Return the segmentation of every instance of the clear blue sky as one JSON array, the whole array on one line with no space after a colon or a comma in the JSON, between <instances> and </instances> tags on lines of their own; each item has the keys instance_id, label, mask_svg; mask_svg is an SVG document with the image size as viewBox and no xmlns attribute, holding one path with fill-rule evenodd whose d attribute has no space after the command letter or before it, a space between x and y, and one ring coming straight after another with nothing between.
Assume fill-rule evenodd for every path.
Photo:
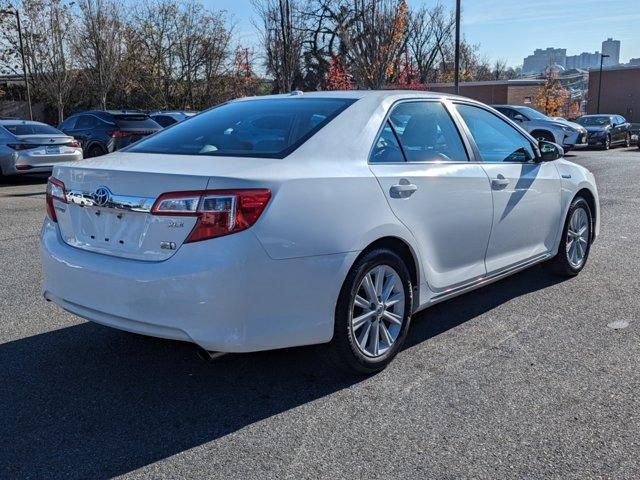
<instances>
[{"instance_id":1,"label":"clear blue sky","mask_svg":"<svg viewBox=\"0 0 640 480\"><path fill-rule=\"evenodd\" d=\"M524 57L532 53L535 48L557 47L566 48L569 55L600 50L602 41L609 37L621 40L621 62L640 57L640 1L636 0L462 0L462 33L470 43L479 43L483 54L492 61L503 58L510 66L521 65ZM254 14L249 0L203 0L208 7L227 10L236 24L236 33L244 45L256 47L256 33L251 20ZM421 4L434 5L436 0L408 0L411 6L417 6ZM455 6L455 0L440 0L446 6Z\"/></svg>"}]
</instances>

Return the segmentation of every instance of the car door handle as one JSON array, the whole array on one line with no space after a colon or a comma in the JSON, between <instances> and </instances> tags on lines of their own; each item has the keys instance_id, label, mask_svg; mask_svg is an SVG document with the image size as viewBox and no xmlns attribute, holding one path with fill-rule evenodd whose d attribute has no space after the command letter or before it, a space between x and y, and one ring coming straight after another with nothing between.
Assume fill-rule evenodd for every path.
<instances>
[{"instance_id":1,"label":"car door handle","mask_svg":"<svg viewBox=\"0 0 640 480\"><path fill-rule=\"evenodd\" d=\"M491 184L492 189L495 190L501 190L505 188L509 183L509 180L505 178L501 175L499 175L497 179L492 179Z\"/></svg>"},{"instance_id":2,"label":"car door handle","mask_svg":"<svg viewBox=\"0 0 640 480\"><path fill-rule=\"evenodd\" d=\"M390 187L390 194L392 198L407 198L413 194L418 189L417 185L409 183L403 183L399 184L395 184Z\"/></svg>"}]
</instances>

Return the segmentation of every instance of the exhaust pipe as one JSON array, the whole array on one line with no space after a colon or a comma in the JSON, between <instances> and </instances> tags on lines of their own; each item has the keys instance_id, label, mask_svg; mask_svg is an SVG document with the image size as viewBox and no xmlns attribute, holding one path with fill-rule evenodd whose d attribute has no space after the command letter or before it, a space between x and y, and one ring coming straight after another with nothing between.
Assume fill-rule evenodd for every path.
<instances>
[{"instance_id":1,"label":"exhaust pipe","mask_svg":"<svg viewBox=\"0 0 640 480\"><path fill-rule=\"evenodd\" d=\"M227 354L225 352L221 352L209 351L202 348L198 347L196 352L198 357L202 360L206 362L212 362L217 359Z\"/></svg>"}]
</instances>

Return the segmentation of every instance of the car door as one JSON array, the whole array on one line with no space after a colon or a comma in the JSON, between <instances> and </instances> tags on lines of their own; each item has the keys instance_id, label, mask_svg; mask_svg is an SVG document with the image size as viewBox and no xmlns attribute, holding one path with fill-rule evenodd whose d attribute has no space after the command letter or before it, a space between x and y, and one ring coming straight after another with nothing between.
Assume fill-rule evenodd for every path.
<instances>
[{"instance_id":1,"label":"car door","mask_svg":"<svg viewBox=\"0 0 640 480\"><path fill-rule=\"evenodd\" d=\"M553 162L540 162L536 160L538 154L530 139L513 126L487 109L475 104L457 102L455 107L466 127L476 154L489 178L493 197L493 224L486 254L486 267L489 274L544 256L554 249L558 231L561 225L561 183L559 174Z\"/></svg>"},{"instance_id":2,"label":"car door","mask_svg":"<svg viewBox=\"0 0 640 480\"><path fill-rule=\"evenodd\" d=\"M87 151L89 144L89 140L91 139L92 133L93 128L97 125L98 120L95 116L88 114L83 115L79 115L75 126L73 135L76 139L80 141L83 149Z\"/></svg>"},{"instance_id":3,"label":"car door","mask_svg":"<svg viewBox=\"0 0 640 480\"><path fill-rule=\"evenodd\" d=\"M493 212L491 193L487 176L480 164L470 162L467 152L470 146L460 134L446 105L442 101L413 100L399 102L393 106L379 133L370 156L370 168L377 178L395 215L411 232L415 238L429 286L436 293L485 275L484 257L490 233Z\"/></svg>"}]
</instances>

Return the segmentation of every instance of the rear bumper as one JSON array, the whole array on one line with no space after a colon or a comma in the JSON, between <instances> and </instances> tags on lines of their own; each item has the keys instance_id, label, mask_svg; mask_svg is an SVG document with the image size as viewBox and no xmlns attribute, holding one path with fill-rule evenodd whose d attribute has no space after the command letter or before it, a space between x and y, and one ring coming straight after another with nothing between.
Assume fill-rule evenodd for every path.
<instances>
[{"instance_id":1,"label":"rear bumper","mask_svg":"<svg viewBox=\"0 0 640 480\"><path fill-rule=\"evenodd\" d=\"M57 164L82 160L83 154L81 149L77 149L74 153L70 153L52 156L36 155L31 154L27 151L20 151L7 155L0 156L0 164L3 174L8 175L17 175L31 173L51 172L54 166Z\"/></svg>"},{"instance_id":2,"label":"rear bumper","mask_svg":"<svg viewBox=\"0 0 640 480\"><path fill-rule=\"evenodd\" d=\"M246 352L326 342L332 338L335 305L342 282L357 252L282 260L270 259L252 232L247 231L213 240L184 245L169 260L157 262L131 260L85 251L68 245L62 241L56 224L46 219L41 234L41 252L43 268L43 295L70 312L89 320L116 328L157 337L191 341L208 350L227 352Z\"/></svg>"}]
</instances>

